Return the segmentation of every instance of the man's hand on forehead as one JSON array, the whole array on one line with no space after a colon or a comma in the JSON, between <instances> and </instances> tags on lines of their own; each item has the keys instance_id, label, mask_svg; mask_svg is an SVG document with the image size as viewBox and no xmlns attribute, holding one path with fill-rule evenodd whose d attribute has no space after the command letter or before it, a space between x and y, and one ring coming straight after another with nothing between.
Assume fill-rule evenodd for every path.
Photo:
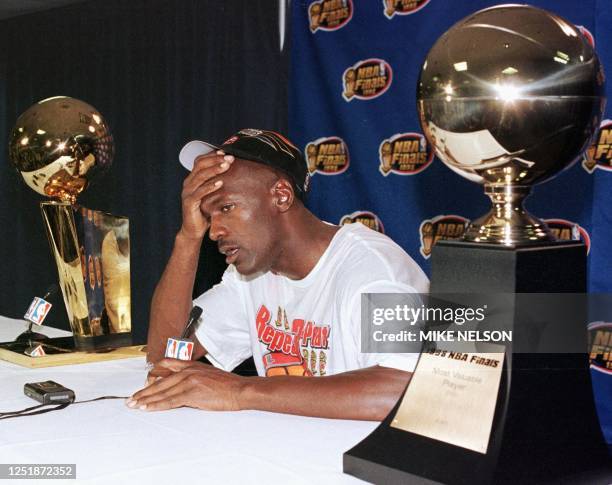
<instances>
[{"instance_id":1,"label":"man's hand on forehead","mask_svg":"<svg viewBox=\"0 0 612 485\"><path fill-rule=\"evenodd\" d=\"M224 182L216 177L227 171L234 161L234 156L226 155L221 151L216 152L200 156L195 160L193 170L186 178L183 184L182 198L183 224L180 232L190 239L202 239L208 228L208 223L202 214L200 208L203 199L221 188Z\"/></svg>"},{"instance_id":2,"label":"man's hand on forehead","mask_svg":"<svg viewBox=\"0 0 612 485\"><path fill-rule=\"evenodd\" d=\"M208 154L197 158L195 162L200 161L203 163L210 163L210 161L204 159L211 158L215 160L213 168L217 167L216 172L212 175L211 182L218 185L212 191L205 193L200 202L200 208L205 216L207 215L206 204L209 204L221 197L220 190L226 186L227 180L224 180L226 175L231 167L235 165L236 157L225 153L221 151L217 151L214 155Z\"/></svg>"}]
</instances>

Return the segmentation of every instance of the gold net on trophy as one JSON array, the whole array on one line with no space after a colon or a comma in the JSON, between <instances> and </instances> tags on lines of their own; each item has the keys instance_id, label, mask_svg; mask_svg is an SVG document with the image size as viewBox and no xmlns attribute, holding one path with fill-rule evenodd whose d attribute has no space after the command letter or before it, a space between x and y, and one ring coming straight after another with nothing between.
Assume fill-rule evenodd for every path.
<instances>
[{"instance_id":1,"label":"gold net on trophy","mask_svg":"<svg viewBox=\"0 0 612 485\"><path fill-rule=\"evenodd\" d=\"M76 199L88 186L90 182L111 166L114 152L114 142L108 126L99 112L95 108L80 100L64 96L45 99L32 106L19 117L9 139L9 157L27 185L38 193L51 199L40 203L43 218L52 253L57 265L60 284L76 347L80 350L131 345L130 251L128 219L77 205Z\"/></svg>"}]
</instances>

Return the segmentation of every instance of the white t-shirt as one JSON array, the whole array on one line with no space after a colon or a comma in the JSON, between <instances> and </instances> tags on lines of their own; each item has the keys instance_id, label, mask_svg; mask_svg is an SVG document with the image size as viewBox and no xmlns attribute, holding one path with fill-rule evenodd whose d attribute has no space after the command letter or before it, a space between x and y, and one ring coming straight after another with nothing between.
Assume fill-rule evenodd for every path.
<instances>
[{"instance_id":1,"label":"white t-shirt","mask_svg":"<svg viewBox=\"0 0 612 485\"><path fill-rule=\"evenodd\" d=\"M225 272L221 282L193 301L203 308L202 322L196 332L196 336L216 364L229 371L253 355L259 375L329 375L384 363L391 358L398 359L392 354L366 354L360 352L361 320L360 316L361 293L392 293L397 292L428 293L428 278L410 256L388 237L357 223L344 225L339 229L316 265L306 277L300 280L293 280L270 272L252 277L242 276L231 264ZM401 354L407 356L401 368L413 370L419 354Z\"/></svg>"}]
</instances>

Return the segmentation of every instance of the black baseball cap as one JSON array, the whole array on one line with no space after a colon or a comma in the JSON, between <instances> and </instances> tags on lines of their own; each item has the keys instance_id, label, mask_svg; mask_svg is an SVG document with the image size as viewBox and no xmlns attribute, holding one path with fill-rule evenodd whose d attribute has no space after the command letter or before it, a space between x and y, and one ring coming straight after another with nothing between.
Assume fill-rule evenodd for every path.
<instances>
[{"instance_id":1,"label":"black baseball cap","mask_svg":"<svg viewBox=\"0 0 612 485\"><path fill-rule=\"evenodd\" d=\"M309 187L309 181L310 177L305 159L295 145L282 135L273 131L254 129L241 129L220 145L216 145L198 140L188 142L181 150L179 154L179 160L186 169L192 170L196 158L214 151L219 150L241 159L257 162L279 170L288 176L292 182L298 198L304 200Z\"/></svg>"}]
</instances>

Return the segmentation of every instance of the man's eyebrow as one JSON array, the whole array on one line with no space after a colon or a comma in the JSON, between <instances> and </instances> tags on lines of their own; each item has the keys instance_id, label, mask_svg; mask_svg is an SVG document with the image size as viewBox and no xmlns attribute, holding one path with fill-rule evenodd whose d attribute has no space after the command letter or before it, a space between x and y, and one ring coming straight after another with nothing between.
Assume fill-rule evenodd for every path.
<instances>
[{"instance_id":1,"label":"man's eyebrow","mask_svg":"<svg viewBox=\"0 0 612 485\"><path fill-rule=\"evenodd\" d=\"M211 207L213 207L223 196L223 194L217 192L209 197L204 197L200 205L200 209L204 216L210 216L209 212L205 209L206 206Z\"/></svg>"}]
</instances>

